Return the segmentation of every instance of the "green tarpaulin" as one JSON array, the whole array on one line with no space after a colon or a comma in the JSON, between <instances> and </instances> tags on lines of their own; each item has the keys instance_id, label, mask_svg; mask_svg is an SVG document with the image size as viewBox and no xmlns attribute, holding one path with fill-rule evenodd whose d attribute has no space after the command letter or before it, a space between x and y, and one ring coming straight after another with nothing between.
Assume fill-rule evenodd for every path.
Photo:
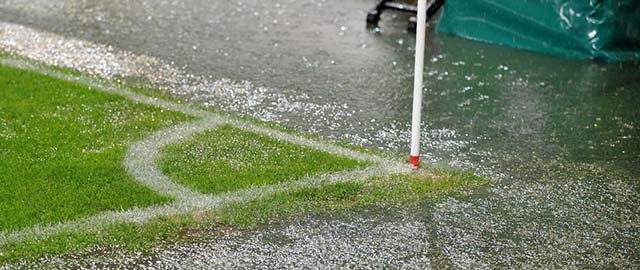
<instances>
[{"instance_id":1,"label":"green tarpaulin","mask_svg":"<svg viewBox=\"0 0 640 270\"><path fill-rule=\"evenodd\" d=\"M558 56L581 59L595 59L611 62L615 61L640 60L640 0L447 0L444 7L443 15L438 26L438 30L474 40L488 42Z\"/></svg>"}]
</instances>

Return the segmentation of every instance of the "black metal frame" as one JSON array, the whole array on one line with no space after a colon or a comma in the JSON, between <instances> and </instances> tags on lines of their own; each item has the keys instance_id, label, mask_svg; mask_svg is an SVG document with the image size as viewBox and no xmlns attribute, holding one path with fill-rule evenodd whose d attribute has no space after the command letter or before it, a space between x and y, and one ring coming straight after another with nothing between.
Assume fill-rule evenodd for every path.
<instances>
[{"instance_id":1,"label":"black metal frame","mask_svg":"<svg viewBox=\"0 0 640 270\"><path fill-rule=\"evenodd\" d=\"M386 10L391 10L410 13L417 14L417 7L413 5L403 3L395 2L391 0L382 0L376 7L368 12L366 21L368 26L377 26L382 14ZM428 1L427 8L427 21L441 8L445 1L446 0L434 0L432 1ZM415 31L416 20L414 15L410 20L408 29Z\"/></svg>"}]
</instances>

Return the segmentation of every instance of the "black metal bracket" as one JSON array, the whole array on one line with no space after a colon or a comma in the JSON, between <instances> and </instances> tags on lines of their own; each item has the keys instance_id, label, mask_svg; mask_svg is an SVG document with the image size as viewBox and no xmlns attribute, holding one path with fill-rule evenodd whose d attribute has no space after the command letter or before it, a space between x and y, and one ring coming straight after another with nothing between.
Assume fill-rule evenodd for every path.
<instances>
[{"instance_id":1,"label":"black metal bracket","mask_svg":"<svg viewBox=\"0 0 640 270\"><path fill-rule=\"evenodd\" d=\"M381 14L386 10L391 10L403 12L407 12L413 14L417 14L417 7L413 5L403 3L395 2L391 0L382 0L376 7L368 12L366 20L369 27L373 27L377 26L381 18ZM428 1L427 8L427 21L441 8L445 1L446 0L432 0ZM408 29L411 31L415 31L416 25L416 20L414 15L409 21Z\"/></svg>"}]
</instances>

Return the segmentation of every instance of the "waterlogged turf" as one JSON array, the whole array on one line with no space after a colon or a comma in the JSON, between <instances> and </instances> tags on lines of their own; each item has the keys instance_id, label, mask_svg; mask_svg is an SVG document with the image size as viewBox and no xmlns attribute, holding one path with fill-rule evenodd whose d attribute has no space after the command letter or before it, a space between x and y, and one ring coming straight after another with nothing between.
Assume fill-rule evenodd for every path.
<instances>
[{"instance_id":1,"label":"waterlogged turf","mask_svg":"<svg viewBox=\"0 0 640 270\"><path fill-rule=\"evenodd\" d=\"M163 157L160 162L160 166L163 172L179 183L204 193L215 194L243 189L254 186L270 184L297 179L310 175L353 169L366 166L366 163L320 151L292 144L250 132L244 131L228 125L224 125L216 129L200 134L188 141L180 144L171 145L163 149Z\"/></svg>"},{"instance_id":2,"label":"waterlogged turf","mask_svg":"<svg viewBox=\"0 0 640 270\"><path fill-rule=\"evenodd\" d=\"M322 213L331 215L344 210L350 210L375 206L380 207L408 207L428 201L437 201L453 193L485 184L488 180L483 177L475 176L473 172L430 168L433 174L427 173L398 174L372 177L362 182L345 182L278 193L268 197L254 200L247 203L237 203L231 204L218 213L220 221L225 224L247 227L293 218L301 218L310 213Z\"/></svg>"},{"instance_id":3,"label":"waterlogged turf","mask_svg":"<svg viewBox=\"0 0 640 270\"><path fill-rule=\"evenodd\" d=\"M157 108L128 101L123 98L87 88L78 84L53 78L33 72L0 65L0 231L13 231L39 224L51 224L96 214L108 210L117 211L134 207L142 207L169 202L170 198L157 195L136 182L126 174L123 162L128 144L152 131L186 120L186 116L178 113L162 111Z\"/></svg>"},{"instance_id":4,"label":"waterlogged turf","mask_svg":"<svg viewBox=\"0 0 640 270\"><path fill-rule=\"evenodd\" d=\"M34 225L65 221L107 210L118 210L167 202L171 199L155 195L128 177L122 164L128 145L151 131L188 119L180 114L166 112L75 84L26 71L0 66L0 204L0 229L10 231ZM129 259L132 251L148 251L152 248L187 242L216 233L226 234L226 228L248 227L305 217L309 214L327 214L365 207L410 206L431 197L437 198L457 189L483 184L484 180L466 172L429 170L434 174L380 175L358 181L287 190L242 204L236 203L194 215L190 213L157 217L145 223L129 222L110 224L98 229L63 230L42 238L32 234L0 244L0 269L14 269L17 261L25 269L79 268L70 259L38 260L43 256L64 256L76 252L72 257L83 258L90 253L121 252ZM164 172L182 184L205 193L214 194L297 179L310 175L361 168L370 164L285 142L224 125L198 135L183 143L172 145L162 150L163 158L158 162ZM92 257L87 256L87 265L93 265ZM62 267L53 266L57 261ZM108 263L115 266L120 262Z\"/></svg>"},{"instance_id":5,"label":"waterlogged turf","mask_svg":"<svg viewBox=\"0 0 640 270\"><path fill-rule=\"evenodd\" d=\"M24 269L101 269L105 268L136 269L150 263L166 263L165 258L139 256L154 247L160 247L161 250L176 243L187 244L198 240L226 234L224 230L249 229L266 224L286 224L291 221L304 219L308 216L341 214L345 214L352 210L365 209L381 209L386 207L409 208L430 201L435 202L461 191L476 187L487 182L486 178L476 176L469 172L449 170L430 169L434 174L422 173L386 175L375 176L360 182L344 182L281 192L244 203L234 203L196 215L183 214L166 217L162 216L145 223L118 223L107 227L99 233L85 232L60 233L43 239L27 239L9 243L1 247L0 264L14 262L28 258ZM60 255L83 250L93 245L96 250L77 254L72 259L45 261L38 262L34 260L44 255ZM109 258L101 258L101 246ZM160 266L154 268L165 269Z\"/></svg>"}]
</instances>

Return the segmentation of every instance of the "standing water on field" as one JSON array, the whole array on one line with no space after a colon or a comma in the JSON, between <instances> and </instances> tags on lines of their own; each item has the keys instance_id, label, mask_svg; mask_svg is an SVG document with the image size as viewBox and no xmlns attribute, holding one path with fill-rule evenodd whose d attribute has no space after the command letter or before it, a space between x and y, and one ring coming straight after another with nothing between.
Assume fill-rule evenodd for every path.
<instances>
[{"instance_id":1,"label":"standing water on field","mask_svg":"<svg viewBox=\"0 0 640 270\"><path fill-rule=\"evenodd\" d=\"M406 222L393 218L392 212L372 217L359 213L344 223L329 221L283 225L255 235L203 245L202 250L217 250L230 241L262 247L250 250L273 255L254 262L274 266L300 252L318 252L330 259L332 253L350 254L353 260L364 260L372 249L352 247L381 245L370 236L399 243L388 247L389 259L406 255L407 265L418 268L452 266L456 268L608 268L631 269L640 267L640 82L640 63L605 64L560 59L462 39L436 33L432 26L428 35L424 93L423 152L427 161L440 165L472 169L493 179L490 185L465 196L456 196L401 213ZM408 153L413 75L414 36L406 31L406 15L386 13L379 29L365 29L366 12L376 1L355 0L209 1L202 0L162 1L1 0L0 21L7 22L109 46L114 53L124 51L154 59L187 75L152 80L167 73L120 73L126 80L160 82L182 86L171 94L216 108L286 125L291 128L392 153ZM74 45L70 43L32 45L39 53L30 54L31 58L57 59L75 50L59 51ZM108 74L114 68L97 56L92 60L63 62L65 66L78 68L95 67ZM271 234L284 235L297 244L275 245L267 241ZM159 257L188 256L188 252L170 252ZM238 248L233 255L251 257L252 253ZM359 226L373 230L372 236L358 230ZM354 244L336 247L336 241ZM397 264L370 262L372 266ZM272 244L282 251L274 254ZM302 259L301 264L315 265ZM197 246L189 251L197 253Z\"/></svg>"}]
</instances>

